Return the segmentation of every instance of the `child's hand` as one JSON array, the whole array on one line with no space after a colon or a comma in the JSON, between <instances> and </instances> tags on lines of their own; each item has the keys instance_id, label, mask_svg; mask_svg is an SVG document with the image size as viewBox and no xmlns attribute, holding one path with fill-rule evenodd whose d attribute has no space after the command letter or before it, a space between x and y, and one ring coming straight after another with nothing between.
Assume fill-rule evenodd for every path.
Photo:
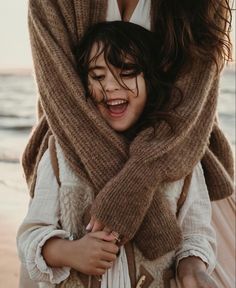
<instances>
[{"instance_id":1,"label":"child's hand","mask_svg":"<svg viewBox=\"0 0 236 288\"><path fill-rule=\"evenodd\" d=\"M205 264L200 258L196 257L188 257L181 260L178 267L178 278L181 285L181 288L190 288L188 287L195 288L218 288L217 284L215 282L206 271L206 267Z\"/></svg>"},{"instance_id":2,"label":"child's hand","mask_svg":"<svg viewBox=\"0 0 236 288\"><path fill-rule=\"evenodd\" d=\"M118 246L114 242L114 236L103 231L98 231L100 232L89 233L82 238L78 240L72 241L56 238L52 238L48 240L45 244L43 248L42 254L47 264L52 267L64 267L62 266L70 267L85 274L90 275L103 275L107 269L111 268L113 264L117 257L116 255L119 250Z\"/></svg>"},{"instance_id":3,"label":"child's hand","mask_svg":"<svg viewBox=\"0 0 236 288\"><path fill-rule=\"evenodd\" d=\"M76 270L88 275L103 275L106 271L108 269L112 267L113 263L117 258L116 254L117 254L119 250L118 246L114 242L114 236L103 231L93 232L89 233L79 240L73 242L72 253L70 262L70 266Z\"/></svg>"}]
</instances>

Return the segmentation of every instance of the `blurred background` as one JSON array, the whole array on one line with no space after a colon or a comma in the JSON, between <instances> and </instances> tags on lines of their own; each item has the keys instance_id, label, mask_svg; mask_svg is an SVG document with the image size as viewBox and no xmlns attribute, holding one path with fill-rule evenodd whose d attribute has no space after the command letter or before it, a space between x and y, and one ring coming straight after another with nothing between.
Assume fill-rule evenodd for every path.
<instances>
[{"instance_id":1,"label":"blurred background","mask_svg":"<svg viewBox=\"0 0 236 288\"><path fill-rule=\"evenodd\" d=\"M17 287L19 271L19 262L17 256L15 244L15 237L17 228L21 222L26 212L29 198L27 189L20 164L20 158L27 141L31 129L35 122L36 100L37 95L36 88L32 74L32 67L31 54L28 36L27 25L27 0L0 0L0 37L1 41L0 48L0 194L1 198L0 205L0 288L8 288ZM235 62L225 68L222 74L218 109L221 126L230 140L235 152ZM232 34L232 39L235 44L235 29ZM235 16L233 26L235 28Z\"/></svg>"}]
</instances>

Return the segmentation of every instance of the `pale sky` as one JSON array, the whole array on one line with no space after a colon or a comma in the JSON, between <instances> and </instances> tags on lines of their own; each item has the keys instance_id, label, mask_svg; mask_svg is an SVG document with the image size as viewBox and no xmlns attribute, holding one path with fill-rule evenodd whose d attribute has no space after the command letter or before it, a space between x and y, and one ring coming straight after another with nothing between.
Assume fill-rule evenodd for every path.
<instances>
[{"instance_id":1,"label":"pale sky","mask_svg":"<svg viewBox=\"0 0 236 288\"><path fill-rule=\"evenodd\" d=\"M32 67L31 54L28 36L27 25L27 4L28 0L0 0L0 70L9 69L27 69ZM235 33L231 33L233 34L234 41L235 43ZM233 26L235 28L235 22Z\"/></svg>"},{"instance_id":2,"label":"pale sky","mask_svg":"<svg viewBox=\"0 0 236 288\"><path fill-rule=\"evenodd\" d=\"M27 4L28 0L0 0L0 70L6 69L21 68L30 68L32 65L31 58L31 54L28 36L27 27Z\"/></svg>"}]
</instances>

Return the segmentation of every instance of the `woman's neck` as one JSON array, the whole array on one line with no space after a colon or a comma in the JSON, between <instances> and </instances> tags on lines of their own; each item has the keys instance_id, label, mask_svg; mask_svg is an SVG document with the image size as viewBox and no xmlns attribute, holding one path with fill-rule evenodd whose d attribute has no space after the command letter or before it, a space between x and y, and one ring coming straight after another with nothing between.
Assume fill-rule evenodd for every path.
<instances>
[{"instance_id":1,"label":"woman's neck","mask_svg":"<svg viewBox=\"0 0 236 288\"><path fill-rule=\"evenodd\" d=\"M140 0L115 0L117 1L121 16L122 20L125 21L129 21L132 16L133 13L139 1Z\"/></svg>"}]
</instances>

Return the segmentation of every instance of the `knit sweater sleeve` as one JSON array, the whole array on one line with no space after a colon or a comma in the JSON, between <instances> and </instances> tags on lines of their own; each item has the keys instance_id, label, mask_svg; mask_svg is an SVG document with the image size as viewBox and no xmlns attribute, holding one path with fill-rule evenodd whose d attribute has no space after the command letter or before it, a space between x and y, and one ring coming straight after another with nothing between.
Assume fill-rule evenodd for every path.
<instances>
[{"instance_id":1,"label":"knit sweater sleeve","mask_svg":"<svg viewBox=\"0 0 236 288\"><path fill-rule=\"evenodd\" d=\"M149 141L149 137L152 132L149 128L138 135L129 148L123 138L112 130L104 121L90 101L86 102L83 88L77 74L74 53L77 42L89 24L90 3L100 3L103 1L69 1L29 0L29 30L36 77L40 99L50 127L57 139L70 163L76 169L80 160L94 187L99 193L93 205L92 212L95 216L107 225L120 233L132 238L143 220L155 194L158 183L181 178L189 173L203 155L212 127L216 106L218 80L215 76L216 72L213 64L196 61L194 69L177 83L182 90L183 96L181 104L176 111L179 121L176 130L172 134L166 122L160 123L155 140ZM166 211L160 209L160 223L166 223ZM160 203L165 201L160 194L157 198ZM175 220L173 216L167 225L173 225ZM161 205L157 207L166 207L166 205Z\"/></svg>"},{"instance_id":2,"label":"knit sweater sleeve","mask_svg":"<svg viewBox=\"0 0 236 288\"><path fill-rule=\"evenodd\" d=\"M203 63L199 60L194 64L194 69L177 83L182 90L183 98L181 103L176 110L179 120L177 127L174 132L171 132L167 124L163 122L159 126L156 139L148 141L148 137L151 133L151 128L140 133L130 146L130 157L123 168L116 177L109 182L98 195L93 206L92 212L98 219L122 234L132 237L136 232L137 227L142 223L144 217L153 212L147 210L152 201L165 201L159 197L155 192L158 185L164 181L174 181L183 177L189 173L203 155L208 143L216 111L218 88L218 79L214 65L207 63ZM166 222L167 227L170 224Z\"/></svg>"},{"instance_id":3,"label":"knit sweater sleeve","mask_svg":"<svg viewBox=\"0 0 236 288\"><path fill-rule=\"evenodd\" d=\"M74 168L78 167L78 163L82 162L87 173L93 185L97 191L102 188L111 177L115 176L127 159L127 146L124 142L122 137L115 133L112 128L107 125L100 115L90 99L86 102L84 90L76 70L75 48L83 33L87 28L90 17L88 14L90 1L71 1L29 0L28 16L29 30L32 53L37 86L39 95L40 103L46 116L50 128L53 132L63 150L66 157Z\"/></svg>"}]
</instances>

